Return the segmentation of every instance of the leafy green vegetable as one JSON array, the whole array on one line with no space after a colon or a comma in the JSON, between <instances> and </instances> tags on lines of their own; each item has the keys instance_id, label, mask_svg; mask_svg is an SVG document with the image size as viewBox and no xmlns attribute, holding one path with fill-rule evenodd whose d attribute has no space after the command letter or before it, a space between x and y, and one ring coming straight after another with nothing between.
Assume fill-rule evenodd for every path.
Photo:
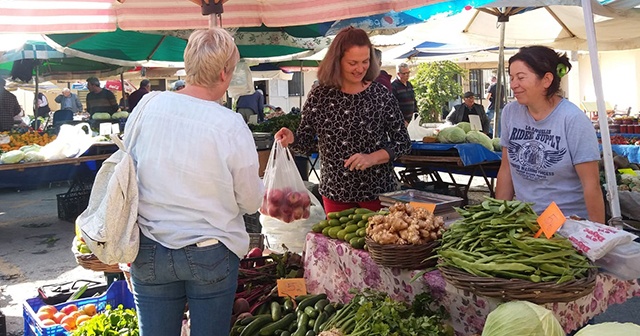
<instances>
[{"instance_id":1,"label":"leafy green vegetable","mask_svg":"<svg viewBox=\"0 0 640 336\"><path fill-rule=\"evenodd\" d=\"M493 151L494 148L492 140L485 134L479 131L469 131L466 135L465 140L470 143L475 143L483 145L485 147L491 151Z\"/></svg>"},{"instance_id":2,"label":"leafy green vegetable","mask_svg":"<svg viewBox=\"0 0 640 336\"><path fill-rule=\"evenodd\" d=\"M283 127L290 129L294 134L299 125L301 117L299 114L294 114L290 113L277 117L275 117L263 123L257 124L249 124L249 128L254 132L266 132L275 135L275 133Z\"/></svg>"},{"instance_id":3,"label":"leafy green vegetable","mask_svg":"<svg viewBox=\"0 0 640 336\"><path fill-rule=\"evenodd\" d=\"M453 127L448 127L441 130L438 134L437 138L439 142L444 143L464 143L466 134L464 130L460 127L452 126Z\"/></svg>"},{"instance_id":4,"label":"leafy green vegetable","mask_svg":"<svg viewBox=\"0 0 640 336\"><path fill-rule=\"evenodd\" d=\"M457 124L454 126L461 128L467 133L470 131L471 131L471 124L468 122L461 122Z\"/></svg>"},{"instance_id":5,"label":"leafy green vegetable","mask_svg":"<svg viewBox=\"0 0 640 336\"><path fill-rule=\"evenodd\" d=\"M139 336L138 321L135 309L125 309L121 304L114 310L110 305L106 305L105 311L94 316L88 321L84 323L77 329L73 332L73 336L116 336L120 335L135 336Z\"/></svg>"}]
</instances>

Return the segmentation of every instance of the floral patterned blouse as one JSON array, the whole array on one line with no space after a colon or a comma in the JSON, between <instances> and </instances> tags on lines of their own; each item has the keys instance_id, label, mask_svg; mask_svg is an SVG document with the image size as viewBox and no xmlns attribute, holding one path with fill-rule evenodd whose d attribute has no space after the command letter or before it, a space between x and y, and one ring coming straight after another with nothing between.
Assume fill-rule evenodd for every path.
<instances>
[{"instance_id":1,"label":"floral patterned blouse","mask_svg":"<svg viewBox=\"0 0 640 336\"><path fill-rule=\"evenodd\" d=\"M409 153L411 142L397 101L387 88L374 81L369 87L357 94L344 93L339 89L321 85L312 90L303 108L301 122L296 134L295 141L291 146L294 151L309 154L315 150L317 136L317 147L322 160L322 173L319 193L336 202L358 202L376 200L379 194L396 190L396 178L392 163L398 156ZM351 171L343 166L346 159L357 153L369 154L384 148L391 158L389 162L362 170Z\"/></svg>"}]
</instances>

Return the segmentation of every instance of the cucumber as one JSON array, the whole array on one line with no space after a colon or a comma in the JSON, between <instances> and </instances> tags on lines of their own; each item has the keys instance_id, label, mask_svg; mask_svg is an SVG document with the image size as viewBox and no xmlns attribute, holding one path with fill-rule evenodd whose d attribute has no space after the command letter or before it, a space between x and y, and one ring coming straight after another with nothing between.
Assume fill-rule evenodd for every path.
<instances>
[{"instance_id":1,"label":"cucumber","mask_svg":"<svg viewBox=\"0 0 640 336\"><path fill-rule=\"evenodd\" d=\"M283 304L283 308L284 312L288 313L294 311L294 304L292 299L290 298L286 298Z\"/></svg>"},{"instance_id":2,"label":"cucumber","mask_svg":"<svg viewBox=\"0 0 640 336\"><path fill-rule=\"evenodd\" d=\"M316 332L312 330L308 330L306 334L304 335L307 336L316 336Z\"/></svg>"},{"instance_id":3,"label":"cucumber","mask_svg":"<svg viewBox=\"0 0 640 336\"><path fill-rule=\"evenodd\" d=\"M327 297L326 293L322 293L307 298L301 301L298 306L297 310L300 311L304 311L305 308L310 306L314 306L319 300L326 299Z\"/></svg>"},{"instance_id":4,"label":"cucumber","mask_svg":"<svg viewBox=\"0 0 640 336\"><path fill-rule=\"evenodd\" d=\"M361 228L366 228L368 223L368 221L366 220L360 220L357 224L358 227Z\"/></svg>"},{"instance_id":5,"label":"cucumber","mask_svg":"<svg viewBox=\"0 0 640 336\"><path fill-rule=\"evenodd\" d=\"M270 307L271 317L273 321L279 321L282 317L282 308L278 302L274 301L275 302L272 302Z\"/></svg>"},{"instance_id":6,"label":"cucumber","mask_svg":"<svg viewBox=\"0 0 640 336\"><path fill-rule=\"evenodd\" d=\"M336 226L334 227L333 227L329 230L328 231L329 237L332 238L336 239L339 231L343 230L342 229L340 226Z\"/></svg>"},{"instance_id":7,"label":"cucumber","mask_svg":"<svg viewBox=\"0 0 640 336\"><path fill-rule=\"evenodd\" d=\"M281 336L291 336L291 333L288 331L287 330L283 331L280 335Z\"/></svg>"},{"instance_id":8,"label":"cucumber","mask_svg":"<svg viewBox=\"0 0 640 336\"><path fill-rule=\"evenodd\" d=\"M341 217L340 214L340 212L331 212L327 214L327 218L330 220L335 219L337 219Z\"/></svg>"},{"instance_id":9,"label":"cucumber","mask_svg":"<svg viewBox=\"0 0 640 336\"><path fill-rule=\"evenodd\" d=\"M340 229L336 235L336 238L340 240L346 240L344 239L346 234L347 234L346 229L341 229L341 231Z\"/></svg>"},{"instance_id":10,"label":"cucumber","mask_svg":"<svg viewBox=\"0 0 640 336\"><path fill-rule=\"evenodd\" d=\"M323 312L325 311L321 312L315 322L313 329L314 332L319 333L320 331L320 326L325 323L328 319L328 315L327 312Z\"/></svg>"},{"instance_id":11,"label":"cucumber","mask_svg":"<svg viewBox=\"0 0 640 336\"><path fill-rule=\"evenodd\" d=\"M318 311L313 308L315 307L311 306L308 306L304 308L304 313L310 317L311 319L315 319L318 315Z\"/></svg>"},{"instance_id":12,"label":"cucumber","mask_svg":"<svg viewBox=\"0 0 640 336\"><path fill-rule=\"evenodd\" d=\"M325 227L322 231L322 234L325 236L329 236L329 231L332 227L333 226L329 226Z\"/></svg>"},{"instance_id":13,"label":"cucumber","mask_svg":"<svg viewBox=\"0 0 640 336\"><path fill-rule=\"evenodd\" d=\"M316 224L312 226L311 230L316 233L321 233L323 229L320 225L321 224Z\"/></svg>"},{"instance_id":14,"label":"cucumber","mask_svg":"<svg viewBox=\"0 0 640 336\"><path fill-rule=\"evenodd\" d=\"M362 220L367 220L371 217L376 216L374 215L378 215L378 213L373 212L364 214L363 213Z\"/></svg>"},{"instance_id":15,"label":"cucumber","mask_svg":"<svg viewBox=\"0 0 640 336\"><path fill-rule=\"evenodd\" d=\"M347 217L340 217L339 219L340 223L342 223L343 224L348 222L352 220L351 219Z\"/></svg>"},{"instance_id":16,"label":"cucumber","mask_svg":"<svg viewBox=\"0 0 640 336\"><path fill-rule=\"evenodd\" d=\"M261 316L270 316L268 315L265 314L261 315L257 315L251 316L244 318L238 322L240 325L245 326L249 324L256 319Z\"/></svg>"},{"instance_id":17,"label":"cucumber","mask_svg":"<svg viewBox=\"0 0 640 336\"><path fill-rule=\"evenodd\" d=\"M315 296L315 295L310 294L306 294L304 295L300 295L296 297L295 298L294 300L298 303L299 303L308 298Z\"/></svg>"},{"instance_id":18,"label":"cucumber","mask_svg":"<svg viewBox=\"0 0 640 336\"><path fill-rule=\"evenodd\" d=\"M307 325L308 329L312 329L314 327L316 319L311 319L309 320Z\"/></svg>"},{"instance_id":19,"label":"cucumber","mask_svg":"<svg viewBox=\"0 0 640 336\"><path fill-rule=\"evenodd\" d=\"M354 231L354 233L349 233L345 234L344 239L344 241L349 242L351 238L357 237L357 235Z\"/></svg>"},{"instance_id":20,"label":"cucumber","mask_svg":"<svg viewBox=\"0 0 640 336\"><path fill-rule=\"evenodd\" d=\"M330 220L329 221L329 225L333 227L333 226L337 226L341 225L341 222L337 219L332 219Z\"/></svg>"},{"instance_id":21,"label":"cucumber","mask_svg":"<svg viewBox=\"0 0 640 336\"><path fill-rule=\"evenodd\" d=\"M330 303L330 301L326 299L320 299L314 306L314 308L319 312L323 311L324 307Z\"/></svg>"},{"instance_id":22,"label":"cucumber","mask_svg":"<svg viewBox=\"0 0 640 336\"><path fill-rule=\"evenodd\" d=\"M323 310L330 316L331 316L336 313L336 307L334 305L330 304L329 304L325 306Z\"/></svg>"},{"instance_id":23,"label":"cucumber","mask_svg":"<svg viewBox=\"0 0 640 336\"><path fill-rule=\"evenodd\" d=\"M304 336L307 332L307 327L309 319L309 316L305 314L301 314L299 319L298 320L297 327L296 331L291 335L293 336Z\"/></svg>"},{"instance_id":24,"label":"cucumber","mask_svg":"<svg viewBox=\"0 0 640 336\"><path fill-rule=\"evenodd\" d=\"M245 327L240 335L241 336L253 336L258 335L259 331L265 326L270 323L273 322L272 318L270 316L261 315L250 323Z\"/></svg>"},{"instance_id":25,"label":"cucumber","mask_svg":"<svg viewBox=\"0 0 640 336\"><path fill-rule=\"evenodd\" d=\"M349 242L352 247L358 249L364 249L365 243L365 238L361 237L354 237L356 238L352 238Z\"/></svg>"},{"instance_id":26,"label":"cucumber","mask_svg":"<svg viewBox=\"0 0 640 336\"><path fill-rule=\"evenodd\" d=\"M280 319L267 325L260 330L259 335L264 336L268 336L274 334L276 330L281 330L288 329L289 325L294 322L296 318L295 313L289 313Z\"/></svg>"},{"instance_id":27,"label":"cucumber","mask_svg":"<svg viewBox=\"0 0 640 336\"><path fill-rule=\"evenodd\" d=\"M348 215L355 213L356 209L357 208L350 208L352 209L347 209L339 212L339 217L348 217Z\"/></svg>"},{"instance_id":28,"label":"cucumber","mask_svg":"<svg viewBox=\"0 0 640 336\"><path fill-rule=\"evenodd\" d=\"M356 231L356 232L359 237L365 237L366 235L366 228L361 228Z\"/></svg>"},{"instance_id":29,"label":"cucumber","mask_svg":"<svg viewBox=\"0 0 640 336\"><path fill-rule=\"evenodd\" d=\"M358 229L358 225L353 224L351 225L346 226L344 230L348 233L356 232Z\"/></svg>"},{"instance_id":30,"label":"cucumber","mask_svg":"<svg viewBox=\"0 0 640 336\"><path fill-rule=\"evenodd\" d=\"M359 208L355 210L355 213L358 214L362 214L375 213L371 210L366 208Z\"/></svg>"}]
</instances>

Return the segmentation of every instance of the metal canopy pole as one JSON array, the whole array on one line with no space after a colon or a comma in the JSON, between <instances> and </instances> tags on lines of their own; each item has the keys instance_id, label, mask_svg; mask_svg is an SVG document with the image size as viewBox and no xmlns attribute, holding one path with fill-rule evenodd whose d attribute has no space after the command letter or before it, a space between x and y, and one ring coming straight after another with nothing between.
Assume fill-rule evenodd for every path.
<instances>
[{"instance_id":1,"label":"metal canopy pole","mask_svg":"<svg viewBox=\"0 0 640 336\"><path fill-rule=\"evenodd\" d=\"M622 227L621 212L615 175L609 129L608 127L606 109L602 84L601 72L599 64L596 37L591 0L582 0L582 5L590 59L598 112L598 120L600 127L603 156L606 184L606 196L609 202L611 214L611 218L609 224L620 228Z\"/></svg>"},{"instance_id":2,"label":"metal canopy pole","mask_svg":"<svg viewBox=\"0 0 640 336\"><path fill-rule=\"evenodd\" d=\"M500 24L500 34L499 53L498 66L496 86L496 97L494 97L494 107L495 111L494 118L493 137L497 138L500 130L499 128L501 116L501 105L503 98L504 93L502 89L504 86L504 47L506 24L509 20L509 16L505 15L498 16L498 21Z\"/></svg>"}]
</instances>

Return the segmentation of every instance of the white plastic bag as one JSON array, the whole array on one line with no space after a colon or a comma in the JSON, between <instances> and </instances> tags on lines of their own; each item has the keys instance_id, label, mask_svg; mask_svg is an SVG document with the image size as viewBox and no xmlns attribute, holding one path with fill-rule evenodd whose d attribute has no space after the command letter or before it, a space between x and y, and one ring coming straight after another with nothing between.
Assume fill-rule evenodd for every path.
<instances>
[{"instance_id":1,"label":"white plastic bag","mask_svg":"<svg viewBox=\"0 0 640 336\"><path fill-rule=\"evenodd\" d=\"M581 252L591 260L595 261L601 258L618 245L626 244L634 240L637 236L628 232L609 226L585 220L578 221L568 218L558 231L560 235L570 240L575 248Z\"/></svg>"},{"instance_id":2,"label":"white plastic bag","mask_svg":"<svg viewBox=\"0 0 640 336\"><path fill-rule=\"evenodd\" d=\"M309 218L311 199L302 179L295 163L294 158L289 149L282 146L280 142L276 142L272 148L266 168L264 177L265 191L261 208L259 210L261 214L272 217L284 223L290 223Z\"/></svg>"},{"instance_id":3,"label":"white plastic bag","mask_svg":"<svg viewBox=\"0 0 640 336\"><path fill-rule=\"evenodd\" d=\"M268 248L276 252L285 253L284 244L289 251L299 253L303 252L306 234L311 231L311 227L320 221L326 219L326 215L322 206L315 196L309 190L307 192L311 200L310 215L308 219L297 221L291 224L286 224L279 220L265 215L260 215L260 221L262 225L262 234L266 235L266 240Z\"/></svg>"},{"instance_id":4,"label":"white plastic bag","mask_svg":"<svg viewBox=\"0 0 640 336\"><path fill-rule=\"evenodd\" d=\"M424 137L431 136L435 136L435 130L425 128L421 126L421 118L418 114L414 114L413 118L409 123L407 127L408 132L411 140L422 141Z\"/></svg>"},{"instance_id":5,"label":"white plastic bag","mask_svg":"<svg viewBox=\"0 0 640 336\"><path fill-rule=\"evenodd\" d=\"M55 140L43 147L39 152L48 160L54 160L67 158L78 157L85 153L86 150L93 145L94 141L91 134L91 130L88 122L75 125L61 125L60 130Z\"/></svg>"}]
</instances>

